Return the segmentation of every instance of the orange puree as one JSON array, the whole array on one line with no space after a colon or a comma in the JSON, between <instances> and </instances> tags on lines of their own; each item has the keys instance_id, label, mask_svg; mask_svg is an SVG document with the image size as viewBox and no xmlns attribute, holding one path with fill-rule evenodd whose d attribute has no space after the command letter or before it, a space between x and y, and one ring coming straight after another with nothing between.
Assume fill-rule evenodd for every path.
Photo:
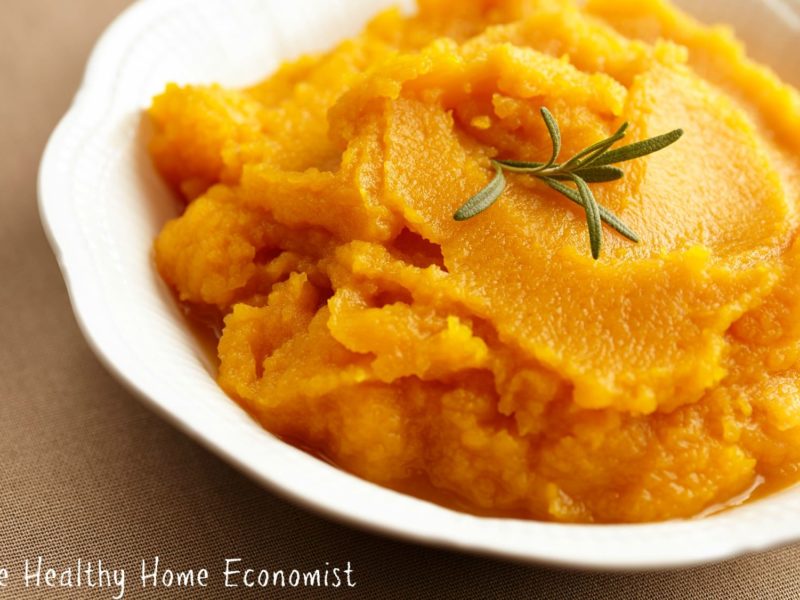
<instances>
[{"instance_id":1,"label":"orange puree","mask_svg":"<svg viewBox=\"0 0 800 600\"><path fill-rule=\"evenodd\" d=\"M800 188L800 96L768 70L752 62L728 30L701 26L662 0L591 0L581 9L567 0L421 0L416 17L391 10L376 17L360 35L327 53L287 63L267 80L246 90L170 85L149 110L156 131L150 147L156 166L187 202L183 215L165 225L155 244L158 270L184 302L225 319L218 347L220 385L271 431L319 453L357 475L397 489L430 489L478 512L571 522L640 522L692 516L741 495L762 480L770 490L800 479L800 241L796 242ZM470 221L455 222L452 213L494 176L489 159L547 160L551 142L538 112L547 105L562 127L565 158L629 122L629 142L682 127L686 135L673 147L626 164L624 180L592 185L598 200L642 236L637 245L607 230L600 261L589 256L584 211L529 176L508 173L508 188L496 204Z\"/></svg>"}]
</instances>

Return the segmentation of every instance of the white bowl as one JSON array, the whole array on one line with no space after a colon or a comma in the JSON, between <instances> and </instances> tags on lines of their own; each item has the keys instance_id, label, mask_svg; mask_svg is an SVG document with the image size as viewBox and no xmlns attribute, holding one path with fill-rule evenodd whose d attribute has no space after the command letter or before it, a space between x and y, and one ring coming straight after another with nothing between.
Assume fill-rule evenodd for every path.
<instances>
[{"instance_id":1,"label":"white bowl","mask_svg":"<svg viewBox=\"0 0 800 600\"><path fill-rule=\"evenodd\" d=\"M800 539L800 487L706 519L638 525L590 526L557 524L470 516L390 491L354 477L283 443L265 431L219 389L196 342L151 263L151 243L163 223L175 213L176 205L146 156L141 111L167 82L218 82L236 87L259 80L286 58L328 47L344 36L356 33L366 19L392 0L292 0L141 0L120 16L97 43L76 101L51 137L40 171L40 207L42 218L68 286L76 316L91 346L109 370L157 411L258 482L308 508L367 529L430 544L534 562L613 569L678 566L719 559ZM684 0L684 4L703 18L732 22L760 58L800 84L794 61L800 37L800 10L779 0L709 0L701 3Z\"/></svg>"}]
</instances>

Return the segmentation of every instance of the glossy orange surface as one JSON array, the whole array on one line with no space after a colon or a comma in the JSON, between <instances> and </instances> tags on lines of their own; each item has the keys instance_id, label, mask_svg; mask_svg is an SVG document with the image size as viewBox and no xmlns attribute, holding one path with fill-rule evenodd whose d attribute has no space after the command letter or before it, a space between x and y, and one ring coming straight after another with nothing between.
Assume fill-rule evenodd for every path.
<instances>
[{"instance_id":1,"label":"glossy orange surface","mask_svg":"<svg viewBox=\"0 0 800 600\"><path fill-rule=\"evenodd\" d=\"M149 109L157 130L150 149L161 174L188 200L184 215L167 224L155 244L158 270L183 301L225 317L219 347L219 384L273 432L319 453L362 477L397 488L434 490L477 510L570 522L636 522L693 516L765 481L770 489L794 481L800 461L800 242L795 243L800 182L800 101L796 92L750 60L727 30L701 26L660 0L593 0L582 9L560 0L423 1L415 18L391 10L376 17L361 35L324 54L290 62L261 84L247 90L170 86ZM490 157L545 161L551 144L538 112L546 105L561 124L565 157L610 134L626 120L631 141L682 127L686 132L678 144L625 166L625 180L592 186L598 199L642 236L637 245L607 230L601 260L590 258L583 211L529 176L508 174L509 186L499 202L471 221L454 222L452 213L491 178Z\"/></svg>"}]
</instances>

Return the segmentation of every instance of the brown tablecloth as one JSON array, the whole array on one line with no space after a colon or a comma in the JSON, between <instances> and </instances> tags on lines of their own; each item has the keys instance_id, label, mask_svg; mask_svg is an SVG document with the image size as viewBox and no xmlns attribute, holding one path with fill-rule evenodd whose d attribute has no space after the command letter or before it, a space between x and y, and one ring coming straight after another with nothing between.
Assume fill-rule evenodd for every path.
<instances>
[{"instance_id":1,"label":"brown tablecloth","mask_svg":"<svg viewBox=\"0 0 800 600\"><path fill-rule=\"evenodd\" d=\"M63 570L80 558L127 569L126 598L262 598L339 597L366 598L503 598L784 599L800 597L800 546L692 570L626 575L559 571L515 565L400 543L340 526L290 505L257 486L151 413L108 375L89 350L74 322L59 272L41 229L36 206L36 173L45 141L72 98L93 40L129 0L2 0L0 7L0 583L0 598L111 598L115 589L24 587L22 570L26 558L34 567L38 556ZM350 562L356 587L334 591L224 588L220 579L224 559L237 557L249 564L272 568L307 569ZM141 558L156 557L171 568L210 568L212 580L207 589L141 588L137 581Z\"/></svg>"}]
</instances>

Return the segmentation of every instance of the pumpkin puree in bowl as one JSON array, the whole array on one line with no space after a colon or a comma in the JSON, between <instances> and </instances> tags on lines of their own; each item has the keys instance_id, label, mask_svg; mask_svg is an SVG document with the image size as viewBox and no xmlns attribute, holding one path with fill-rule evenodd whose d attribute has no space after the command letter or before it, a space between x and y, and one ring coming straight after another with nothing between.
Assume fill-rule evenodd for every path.
<instances>
[{"instance_id":1,"label":"pumpkin puree in bowl","mask_svg":"<svg viewBox=\"0 0 800 600\"><path fill-rule=\"evenodd\" d=\"M796 241L800 187L800 100L796 91L750 59L727 29L703 27L662 0L591 0L582 8L566 0L421 0L415 17L391 9L373 19L362 34L321 55L299 58L249 90L170 85L148 111L156 129L150 149L159 172L188 202L182 216L166 224L155 245L158 270L187 306L225 319L218 345L220 385L270 430L373 482L404 490L429 490L479 512L567 522L640 522L694 516L761 486L771 490L800 479L800 242ZM628 140L641 140L681 126L684 138L661 152L627 163L625 179L591 186L598 200L641 236L638 244L606 230L603 252L596 262L588 252L584 211L531 176L509 173L507 190L495 205L469 221L455 222L453 212L492 178L491 158L546 161L551 142L539 111L546 105L561 124L565 157L613 133L624 120L630 123Z\"/></svg>"}]
</instances>

